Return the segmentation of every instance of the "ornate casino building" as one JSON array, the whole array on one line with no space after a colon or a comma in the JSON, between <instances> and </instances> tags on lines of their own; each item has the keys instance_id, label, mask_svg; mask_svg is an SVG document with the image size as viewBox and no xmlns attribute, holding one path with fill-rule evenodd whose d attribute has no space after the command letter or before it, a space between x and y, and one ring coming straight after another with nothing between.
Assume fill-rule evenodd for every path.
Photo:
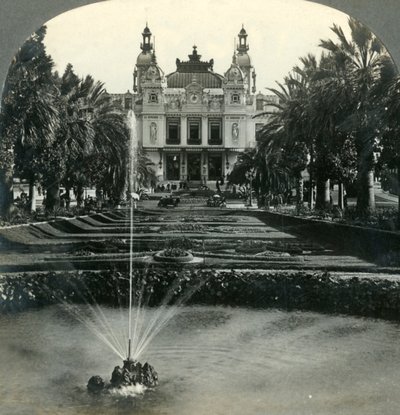
<instances>
[{"instance_id":1,"label":"ornate casino building","mask_svg":"<svg viewBox=\"0 0 400 415\"><path fill-rule=\"evenodd\" d=\"M192 188L204 183L213 189L216 180L226 176L234 164L238 154L247 148L255 146L257 130L266 122L267 116L254 118L254 115L272 110L271 102L277 99L272 95L256 94L256 73L250 58L246 31L243 27L238 34L238 43L233 55L232 61L224 74L219 74L213 71L214 60L203 61L195 45L187 60L176 59L176 71L166 75L157 63L150 29L146 26L142 34L141 52L137 58L134 74L133 94L111 94L113 98L120 100L126 111L133 110L137 118L138 142L145 150L149 158L153 161L159 184L170 183L173 188L178 188L181 183L188 183Z\"/></svg>"}]
</instances>

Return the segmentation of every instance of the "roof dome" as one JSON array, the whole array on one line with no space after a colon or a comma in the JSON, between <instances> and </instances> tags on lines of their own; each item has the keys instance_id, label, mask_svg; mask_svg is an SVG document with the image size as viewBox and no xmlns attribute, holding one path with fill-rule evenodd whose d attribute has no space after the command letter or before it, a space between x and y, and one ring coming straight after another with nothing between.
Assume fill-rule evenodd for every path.
<instances>
[{"instance_id":1,"label":"roof dome","mask_svg":"<svg viewBox=\"0 0 400 415\"><path fill-rule=\"evenodd\" d=\"M233 61L230 67L226 72L224 75L225 77L225 82L235 83L235 84L239 83L243 83L245 77L244 76L243 72L240 67L237 63L237 58L236 54L234 54L233 59Z\"/></svg>"},{"instance_id":2,"label":"roof dome","mask_svg":"<svg viewBox=\"0 0 400 415\"><path fill-rule=\"evenodd\" d=\"M152 60L152 53L151 53L147 51L146 52L142 52L138 55L136 63L138 65L142 65L140 66L146 65L146 66L151 64Z\"/></svg>"},{"instance_id":3,"label":"roof dome","mask_svg":"<svg viewBox=\"0 0 400 415\"><path fill-rule=\"evenodd\" d=\"M246 53L238 53L237 56L237 64L241 67L247 67L251 66L251 61L250 56Z\"/></svg>"}]
</instances>

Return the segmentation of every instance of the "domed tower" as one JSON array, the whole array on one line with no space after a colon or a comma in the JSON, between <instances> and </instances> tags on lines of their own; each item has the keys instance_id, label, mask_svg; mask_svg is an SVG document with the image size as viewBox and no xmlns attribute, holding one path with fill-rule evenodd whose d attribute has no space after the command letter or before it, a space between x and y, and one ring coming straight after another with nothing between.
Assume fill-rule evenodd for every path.
<instances>
[{"instance_id":1,"label":"domed tower","mask_svg":"<svg viewBox=\"0 0 400 415\"><path fill-rule=\"evenodd\" d=\"M237 57L234 50L231 67L225 72L223 86L225 101L225 111L231 115L225 119L225 145L233 147L237 147L244 143L245 135L245 123L242 118L246 103L246 91L247 85L245 81L245 74L237 62Z\"/></svg>"},{"instance_id":2,"label":"domed tower","mask_svg":"<svg viewBox=\"0 0 400 415\"><path fill-rule=\"evenodd\" d=\"M162 93L165 81L163 72L157 63L155 52L153 52L151 60L149 64L145 68L141 77L139 84L140 90L142 94L143 98L143 106L147 108L148 107L154 109L154 106L158 106L163 104Z\"/></svg>"},{"instance_id":3,"label":"domed tower","mask_svg":"<svg viewBox=\"0 0 400 415\"><path fill-rule=\"evenodd\" d=\"M224 77L223 87L225 91L225 101L226 105L231 105L244 104L245 100L244 94L246 91L246 85L245 74L238 63L236 54L234 53L232 60L232 63L229 69L225 72Z\"/></svg>"},{"instance_id":4,"label":"domed tower","mask_svg":"<svg viewBox=\"0 0 400 415\"><path fill-rule=\"evenodd\" d=\"M247 33L243 26L238 35L239 41L237 48L237 63L245 75L246 91L247 94L254 93L256 92L256 76L255 71L251 63L250 55L248 54L249 46L247 43Z\"/></svg>"},{"instance_id":5,"label":"domed tower","mask_svg":"<svg viewBox=\"0 0 400 415\"><path fill-rule=\"evenodd\" d=\"M146 71L152 62L153 56L153 43L151 42L151 38L152 34L146 23L146 27L144 29L142 34L143 40L140 46L142 52L138 55L134 72L134 81L133 90L136 92L141 92L141 80L143 75Z\"/></svg>"}]
</instances>

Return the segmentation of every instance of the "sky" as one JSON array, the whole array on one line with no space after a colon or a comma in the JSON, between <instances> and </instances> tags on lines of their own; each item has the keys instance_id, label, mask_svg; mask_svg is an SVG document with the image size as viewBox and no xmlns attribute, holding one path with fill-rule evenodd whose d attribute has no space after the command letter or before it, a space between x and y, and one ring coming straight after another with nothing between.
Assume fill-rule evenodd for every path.
<instances>
[{"instance_id":1,"label":"sky","mask_svg":"<svg viewBox=\"0 0 400 415\"><path fill-rule=\"evenodd\" d=\"M60 15L46 23L48 30L45 40L47 50L56 64L55 69L62 73L68 62L72 64L76 73L80 76L90 74L97 80L104 82L108 92L113 93L132 91L134 65L140 52L141 34L147 22L153 36L158 64L166 75L174 71L176 58L187 60L194 44L204 60L214 59L214 71L223 74L230 66L237 36L243 24L248 34L249 54L257 74L257 90L266 93L266 88L272 88L299 62L297 58L312 53L319 54L321 50L318 46L320 39L336 38L329 28L335 23L346 29L348 16L334 9L302 0L109 0L87 6L81 7Z\"/></svg>"}]
</instances>

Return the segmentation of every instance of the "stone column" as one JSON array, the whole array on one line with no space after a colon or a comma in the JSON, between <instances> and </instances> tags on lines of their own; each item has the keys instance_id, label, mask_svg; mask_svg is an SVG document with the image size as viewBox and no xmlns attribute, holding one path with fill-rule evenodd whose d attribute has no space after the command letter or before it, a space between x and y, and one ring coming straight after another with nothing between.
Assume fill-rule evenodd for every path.
<instances>
[{"instance_id":1,"label":"stone column","mask_svg":"<svg viewBox=\"0 0 400 415\"><path fill-rule=\"evenodd\" d=\"M181 145L187 146L187 117L186 115L182 115L181 118Z\"/></svg>"},{"instance_id":2,"label":"stone column","mask_svg":"<svg viewBox=\"0 0 400 415\"><path fill-rule=\"evenodd\" d=\"M186 182L187 176L187 161L186 152L185 150L181 150L180 155L180 164L181 168L180 179L182 182Z\"/></svg>"},{"instance_id":3,"label":"stone column","mask_svg":"<svg viewBox=\"0 0 400 415\"><path fill-rule=\"evenodd\" d=\"M204 151L202 153L202 163L201 167L202 171L202 181L205 185L207 184L208 176L208 158L207 153L208 152Z\"/></svg>"},{"instance_id":4,"label":"stone column","mask_svg":"<svg viewBox=\"0 0 400 415\"><path fill-rule=\"evenodd\" d=\"M165 167L165 162L162 148L160 148L159 151L159 163L158 161L157 166L158 174L157 172L158 181L164 181L165 179L164 175Z\"/></svg>"},{"instance_id":5,"label":"stone column","mask_svg":"<svg viewBox=\"0 0 400 415\"><path fill-rule=\"evenodd\" d=\"M202 137L202 146L207 146L208 144L208 118L205 116L203 116L202 119L201 131Z\"/></svg>"},{"instance_id":6,"label":"stone column","mask_svg":"<svg viewBox=\"0 0 400 415\"><path fill-rule=\"evenodd\" d=\"M227 175L229 174L230 166L231 168L229 161L229 155L228 151L225 151L224 156L222 161L223 163L223 167L224 177L227 182Z\"/></svg>"}]
</instances>

